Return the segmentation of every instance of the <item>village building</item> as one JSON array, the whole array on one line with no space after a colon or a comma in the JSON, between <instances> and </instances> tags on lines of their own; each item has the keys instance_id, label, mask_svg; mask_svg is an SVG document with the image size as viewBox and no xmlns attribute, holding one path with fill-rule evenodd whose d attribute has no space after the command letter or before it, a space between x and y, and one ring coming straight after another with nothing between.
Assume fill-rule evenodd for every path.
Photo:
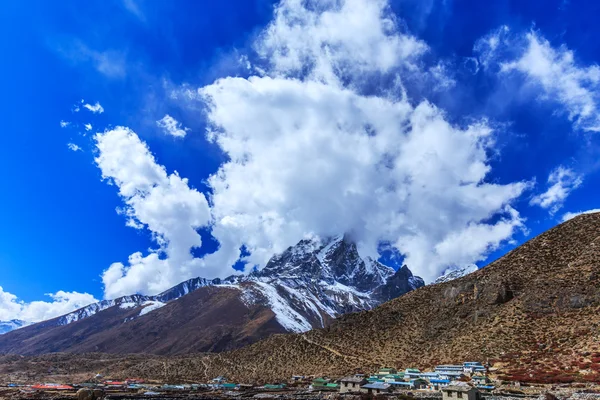
<instances>
[{"instance_id":1,"label":"village building","mask_svg":"<svg viewBox=\"0 0 600 400\"><path fill-rule=\"evenodd\" d=\"M479 362L467 362L463 363L463 372L471 374L478 373L486 373L486 368Z\"/></svg>"},{"instance_id":2,"label":"village building","mask_svg":"<svg viewBox=\"0 0 600 400\"><path fill-rule=\"evenodd\" d=\"M400 381L386 382L389 384L393 387L403 389L401 388L408 389L414 389L416 390L421 389L425 389L430 384L427 380L419 378L415 378L417 379L412 379L408 381Z\"/></svg>"},{"instance_id":3,"label":"village building","mask_svg":"<svg viewBox=\"0 0 600 400\"><path fill-rule=\"evenodd\" d=\"M311 384L312 388L316 390L320 390L325 389L327 384L331 382L331 380L325 377L320 377L312 380Z\"/></svg>"},{"instance_id":4,"label":"village building","mask_svg":"<svg viewBox=\"0 0 600 400\"><path fill-rule=\"evenodd\" d=\"M441 375L447 373L464 373L464 369L463 365L439 365L435 367L435 372L436 372Z\"/></svg>"},{"instance_id":5,"label":"village building","mask_svg":"<svg viewBox=\"0 0 600 400\"><path fill-rule=\"evenodd\" d=\"M400 372L402 373L391 374L384 376L381 380L386 383L399 381L403 381L405 377L404 373Z\"/></svg>"},{"instance_id":6,"label":"village building","mask_svg":"<svg viewBox=\"0 0 600 400\"><path fill-rule=\"evenodd\" d=\"M430 385L434 390L438 390L449 385L450 384L450 380L446 379L429 379Z\"/></svg>"},{"instance_id":7,"label":"village building","mask_svg":"<svg viewBox=\"0 0 600 400\"><path fill-rule=\"evenodd\" d=\"M413 368L408 368L404 371L404 375L405 379L416 379L421 377L421 371L417 369Z\"/></svg>"},{"instance_id":8,"label":"village building","mask_svg":"<svg viewBox=\"0 0 600 400\"><path fill-rule=\"evenodd\" d=\"M269 390L280 390L285 389L286 385L284 384L267 384L263 386L264 389Z\"/></svg>"},{"instance_id":9,"label":"village building","mask_svg":"<svg viewBox=\"0 0 600 400\"><path fill-rule=\"evenodd\" d=\"M465 384L450 385L446 387L442 388L442 400L480 400L481 397L478 389L469 385Z\"/></svg>"},{"instance_id":10,"label":"village building","mask_svg":"<svg viewBox=\"0 0 600 400\"><path fill-rule=\"evenodd\" d=\"M375 395L380 394L387 393L391 392L392 385L385 383L377 382L375 383L369 383L365 385L361 386L361 392L370 394Z\"/></svg>"},{"instance_id":11,"label":"village building","mask_svg":"<svg viewBox=\"0 0 600 400\"><path fill-rule=\"evenodd\" d=\"M368 383L364 376L353 375L355 376L351 376L345 377L340 380L339 389L340 393L360 392L360 387Z\"/></svg>"}]
</instances>

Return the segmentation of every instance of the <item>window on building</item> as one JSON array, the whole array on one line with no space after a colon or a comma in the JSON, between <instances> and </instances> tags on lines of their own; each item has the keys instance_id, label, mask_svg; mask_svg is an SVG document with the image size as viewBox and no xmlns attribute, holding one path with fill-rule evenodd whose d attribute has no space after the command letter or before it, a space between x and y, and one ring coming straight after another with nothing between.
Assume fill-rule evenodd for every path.
<instances>
[{"instance_id":1,"label":"window on building","mask_svg":"<svg viewBox=\"0 0 600 400\"><path fill-rule=\"evenodd\" d=\"M463 396L462 397L462 392L457 392L457 398L462 398Z\"/></svg>"}]
</instances>

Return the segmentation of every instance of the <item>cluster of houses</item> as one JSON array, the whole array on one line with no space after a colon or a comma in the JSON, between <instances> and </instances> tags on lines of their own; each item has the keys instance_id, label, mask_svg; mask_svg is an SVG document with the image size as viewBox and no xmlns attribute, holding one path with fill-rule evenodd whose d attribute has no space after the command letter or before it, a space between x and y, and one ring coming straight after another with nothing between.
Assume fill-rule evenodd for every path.
<instances>
[{"instance_id":1,"label":"cluster of houses","mask_svg":"<svg viewBox=\"0 0 600 400\"><path fill-rule=\"evenodd\" d=\"M336 380L325 377L315 377L293 376L288 383L270 384L259 386L229 382L225 377L220 376L207 383L174 385L168 384L147 383L140 379L114 380L106 380L99 374L89 382L74 385L42 384L20 389L23 391L75 391L83 388L99 390L103 393L120 392L131 392L147 395L158 395L166 393L205 391L219 391L223 393L230 393L234 391L273 392L296 390L300 389L320 392L361 393L372 395L383 394L399 390L427 390L442 391L443 400L479 400L481 391L490 391L495 388L487 376L487 368L479 362L466 362L461 365L438 365L433 371L425 372L411 367L400 371L393 368L382 368L375 373L370 375L359 373Z\"/></svg>"},{"instance_id":2,"label":"cluster of houses","mask_svg":"<svg viewBox=\"0 0 600 400\"><path fill-rule=\"evenodd\" d=\"M344 393L365 393L374 395L387 393L399 390L421 390L442 391L444 400L476 400L480 391L491 391L495 389L487 375L487 368L479 362L466 362L460 365L439 365L435 367L434 371L424 372L414 368L408 368L402 371L391 368L382 368L372 375L368 375L360 373L339 379L332 379L325 377L310 378L302 376L293 376L287 384L282 383L265 385L253 388L270 391L276 391L308 386L311 391L324 391ZM243 390L243 385L230 383L223 377L217 377L210 384L211 389L236 390Z\"/></svg>"},{"instance_id":3,"label":"cluster of houses","mask_svg":"<svg viewBox=\"0 0 600 400\"><path fill-rule=\"evenodd\" d=\"M399 371L393 368L383 368L373 375L367 376L363 374L357 374L339 379L339 393L359 393L380 394L390 392L397 389L418 390L441 390L445 393L445 397L452 398L450 395L455 392L461 394L453 398L463 399L462 392L466 390L475 393L482 391L490 391L495 389L487 375L487 368L479 362L466 362L461 365L440 365L435 367L434 371L424 372L414 368L408 368L403 371ZM313 381L313 388L321 388L324 380L320 378L317 382ZM464 400L471 399L466 394Z\"/></svg>"}]
</instances>

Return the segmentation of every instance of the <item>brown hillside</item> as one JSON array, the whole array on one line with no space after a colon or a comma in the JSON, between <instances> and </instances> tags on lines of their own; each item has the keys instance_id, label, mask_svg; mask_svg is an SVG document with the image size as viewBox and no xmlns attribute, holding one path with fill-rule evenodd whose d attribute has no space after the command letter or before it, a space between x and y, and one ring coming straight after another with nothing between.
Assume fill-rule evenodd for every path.
<instances>
[{"instance_id":1,"label":"brown hillside","mask_svg":"<svg viewBox=\"0 0 600 400\"><path fill-rule=\"evenodd\" d=\"M369 311L342 316L327 328L300 334L276 335L247 347L226 353L168 358L153 357L133 362L126 357L110 363L112 373L162 379L185 379L199 381L225 374L235 381L274 381L286 379L293 374L341 376L358 368L370 369L381 366L409 367L430 367L437 363L491 360L503 373L519 380L562 382L577 380L600 381L600 243L600 213L577 217L536 237L483 269L457 280L421 288ZM68 356L55 355L54 367L73 365L79 362ZM5 360L3 369L5 373L16 365ZM39 357L26 362L36 363L49 361Z\"/></svg>"},{"instance_id":2,"label":"brown hillside","mask_svg":"<svg viewBox=\"0 0 600 400\"><path fill-rule=\"evenodd\" d=\"M228 350L255 342L271 334L286 332L275 320L275 315L269 308L258 305L250 308L241 302L239 295L239 290L222 287L203 287L153 312L124 323L124 321L138 316L140 308L126 309L112 307L80 321L66 325L49 327L39 324L17 330L3 336L0 342L0 352L24 355L65 351L77 353L91 352L172 354Z\"/></svg>"}]
</instances>

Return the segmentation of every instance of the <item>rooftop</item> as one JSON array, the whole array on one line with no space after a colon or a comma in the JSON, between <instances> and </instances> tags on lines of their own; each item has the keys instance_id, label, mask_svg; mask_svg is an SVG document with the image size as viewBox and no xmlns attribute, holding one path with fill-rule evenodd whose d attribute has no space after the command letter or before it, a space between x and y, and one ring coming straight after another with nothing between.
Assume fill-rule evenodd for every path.
<instances>
[{"instance_id":1,"label":"rooftop","mask_svg":"<svg viewBox=\"0 0 600 400\"><path fill-rule=\"evenodd\" d=\"M386 390L390 388L390 384L384 383L368 383L370 384L363 385L362 388L371 389L373 389Z\"/></svg>"}]
</instances>

